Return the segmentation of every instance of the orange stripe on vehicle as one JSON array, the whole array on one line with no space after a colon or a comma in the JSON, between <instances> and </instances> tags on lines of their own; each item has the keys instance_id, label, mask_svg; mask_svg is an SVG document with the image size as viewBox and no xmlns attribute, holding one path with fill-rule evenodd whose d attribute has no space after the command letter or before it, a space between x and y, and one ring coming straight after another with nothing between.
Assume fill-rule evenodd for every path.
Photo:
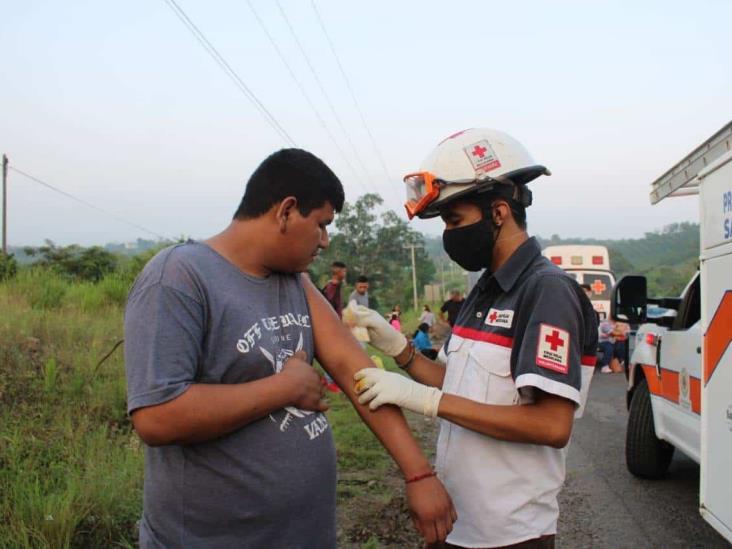
<instances>
[{"instance_id":1,"label":"orange stripe on vehicle","mask_svg":"<svg viewBox=\"0 0 732 549\"><path fill-rule=\"evenodd\" d=\"M727 290L721 300L704 336L704 361L703 368L704 384L706 385L709 381L727 348L732 340L732 291Z\"/></svg>"},{"instance_id":2,"label":"orange stripe on vehicle","mask_svg":"<svg viewBox=\"0 0 732 549\"><path fill-rule=\"evenodd\" d=\"M660 369L661 377L658 377L655 366L649 365L642 365L643 370L651 394L661 397L676 404L680 404L679 383L679 373L675 371L662 368ZM691 408L693 412L699 414L701 409L701 379L689 375L690 388L689 389L689 398L691 402Z\"/></svg>"}]
</instances>

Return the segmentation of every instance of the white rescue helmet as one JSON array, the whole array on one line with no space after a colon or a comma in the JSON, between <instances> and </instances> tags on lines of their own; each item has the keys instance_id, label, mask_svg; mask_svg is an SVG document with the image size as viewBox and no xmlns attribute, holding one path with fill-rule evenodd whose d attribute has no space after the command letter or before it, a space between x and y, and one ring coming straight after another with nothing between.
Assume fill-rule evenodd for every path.
<instances>
[{"instance_id":1,"label":"white rescue helmet","mask_svg":"<svg viewBox=\"0 0 732 549\"><path fill-rule=\"evenodd\" d=\"M484 192L495 190L500 185L510 185L509 194L524 207L531 205L531 193L524 185L541 175L552 175L545 166L537 164L523 145L508 134L493 129L473 128L453 134L441 142L422 163L419 172L409 174L403 178L407 186L407 200L405 207L409 217L431 218L439 215L439 208L451 200L475 192Z\"/></svg>"}]
</instances>

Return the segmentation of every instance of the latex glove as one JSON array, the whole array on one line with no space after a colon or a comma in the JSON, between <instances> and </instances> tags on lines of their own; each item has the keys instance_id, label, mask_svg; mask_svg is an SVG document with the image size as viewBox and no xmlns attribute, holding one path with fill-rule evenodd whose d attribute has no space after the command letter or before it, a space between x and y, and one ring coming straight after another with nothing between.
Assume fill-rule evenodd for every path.
<instances>
[{"instance_id":1,"label":"latex glove","mask_svg":"<svg viewBox=\"0 0 732 549\"><path fill-rule=\"evenodd\" d=\"M442 393L439 389L418 383L402 375L375 368L366 368L357 372L354 376L356 382L356 392L359 396L359 403L364 404L369 403L369 408L374 411L384 404L393 404L429 417L436 417Z\"/></svg>"},{"instance_id":2,"label":"latex glove","mask_svg":"<svg viewBox=\"0 0 732 549\"><path fill-rule=\"evenodd\" d=\"M385 354L392 357L399 355L407 345L407 339L402 333L396 330L376 311L360 305L355 305L355 301L349 307L355 318L358 326L367 328L371 345L372 345Z\"/></svg>"}]
</instances>

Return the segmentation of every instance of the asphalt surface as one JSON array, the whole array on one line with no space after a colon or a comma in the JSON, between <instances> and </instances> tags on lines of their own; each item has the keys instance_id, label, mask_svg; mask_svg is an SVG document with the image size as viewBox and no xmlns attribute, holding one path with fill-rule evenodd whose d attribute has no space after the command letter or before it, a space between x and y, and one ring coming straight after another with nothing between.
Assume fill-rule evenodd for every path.
<instances>
[{"instance_id":1,"label":"asphalt surface","mask_svg":"<svg viewBox=\"0 0 732 549\"><path fill-rule=\"evenodd\" d=\"M567 478L560 500L560 519L557 546L561 548L692 548L727 548L732 547L701 518L698 509L699 485L699 466L677 450L667 476L661 480L645 480L634 477L626 469L624 452L626 425L628 415L625 405L625 377L621 374L602 374L598 372L594 376L584 417L576 422L567 457Z\"/></svg>"}]
</instances>

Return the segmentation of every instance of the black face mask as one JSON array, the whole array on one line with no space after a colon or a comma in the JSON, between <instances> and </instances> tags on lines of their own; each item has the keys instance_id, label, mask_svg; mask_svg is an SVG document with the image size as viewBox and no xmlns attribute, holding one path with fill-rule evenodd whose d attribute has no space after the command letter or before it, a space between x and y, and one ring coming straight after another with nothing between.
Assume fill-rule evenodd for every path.
<instances>
[{"instance_id":1,"label":"black face mask","mask_svg":"<svg viewBox=\"0 0 732 549\"><path fill-rule=\"evenodd\" d=\"M443 231L443 247L450 258L464 269L470 271L478 271L484 268L490 268L495 240L493 234L493 225L489 217L466 226Z\"/></svg>"}]
</instances>

